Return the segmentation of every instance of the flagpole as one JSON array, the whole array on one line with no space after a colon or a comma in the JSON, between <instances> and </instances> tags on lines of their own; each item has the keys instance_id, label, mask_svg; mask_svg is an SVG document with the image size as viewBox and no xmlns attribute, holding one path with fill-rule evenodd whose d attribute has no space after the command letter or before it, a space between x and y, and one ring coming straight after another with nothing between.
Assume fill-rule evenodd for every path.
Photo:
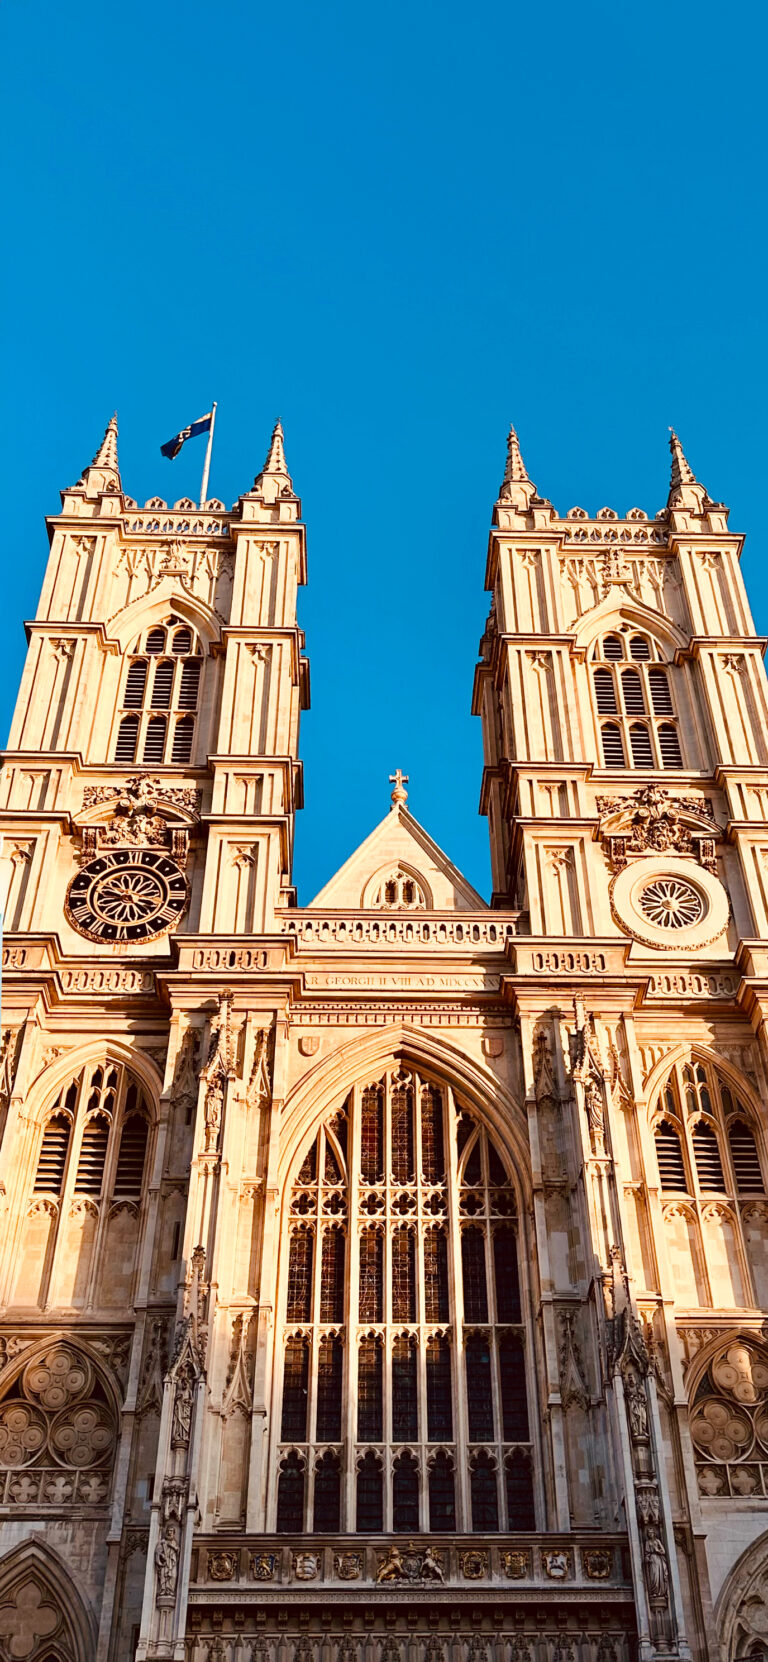
<instances>
[{"instance_id":1,"label":"flagpole","mask_svg":"<svg viewBox=\"0 0 768 1662\"><path fill-rule=\"evenodd\" d=\"M211 422L202 476L200 510L204 510L207 498L210 464L217 405L215 400L212 405L211 416Z\"/></svg>"}]
</instances>

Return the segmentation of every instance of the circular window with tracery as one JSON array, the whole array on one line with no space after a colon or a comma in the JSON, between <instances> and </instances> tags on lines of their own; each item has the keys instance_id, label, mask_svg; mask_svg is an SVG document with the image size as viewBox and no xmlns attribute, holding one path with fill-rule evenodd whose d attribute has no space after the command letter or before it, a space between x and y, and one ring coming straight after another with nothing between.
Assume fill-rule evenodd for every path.
<instances>
[{"instance_id":1,"label":"circular window with tracery","mask_svg":"<svg viewBox=\"0 0 768 1662\"><path fill-rule=\"evenodd\" d=\"M704 914L704 907L701 895L692 885L677 877L660 877L647 884L638 897L641 910L650 923L657 927L667 929L677 929L690 927L700 921Z\"/></svg>"}]
</instances>

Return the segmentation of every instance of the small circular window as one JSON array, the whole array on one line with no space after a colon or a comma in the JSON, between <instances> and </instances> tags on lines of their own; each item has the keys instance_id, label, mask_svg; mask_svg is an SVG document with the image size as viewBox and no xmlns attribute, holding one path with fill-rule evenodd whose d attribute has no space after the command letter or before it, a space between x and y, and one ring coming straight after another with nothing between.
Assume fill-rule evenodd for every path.
<instances>
[{"instance_id":1,"label":"small circular window","mask_svg":"<svg viewBox=\"0 0 768 1662\"><path fill-rule=\"evenodd\" d=\"M700 921L704 914L704 906L701 895L692 885L677 877L660 877L647 884L638 897L640 909L651 924L659 928L668 929L688 928Z\"/></svg>"}]
</instances>

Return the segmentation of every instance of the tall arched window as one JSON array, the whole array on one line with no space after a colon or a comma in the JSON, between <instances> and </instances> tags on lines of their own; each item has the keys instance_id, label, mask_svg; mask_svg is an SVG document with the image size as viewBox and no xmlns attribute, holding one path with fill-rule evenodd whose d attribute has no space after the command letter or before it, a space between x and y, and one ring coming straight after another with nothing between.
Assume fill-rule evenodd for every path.
<instances>
[{"instance_id":1,"label":"tall arched window","mask_svg":"<svg viewBox=\"0 0 768 1662\"><path fill-rule=\"evenodd\" d=\"M762 1303L766 1291L768 1227L764 1157L753 1116L717 1067L693 1057L676 1064L658 1096L654 1113L654 1136L670 1258L674 1267L676 1296L680 1305L745 1306Z\"/></svg>"},{"instance_id":2,"label":"tall arched window","mask_svg":"<svg viewBox=\"0 0 768 1662\"><path fill-rule=\"evenodd\" d=\"M38 1132L39 1143L14 1296L15 1303L34 1303L44 1299L49 1305L112 1307L125 1302L138 1230L138 1208L144 1185L151 1114L142 1087L121 1064L104 1059L89 1063L59 1091Z\"/></svg>"},{"instance_id":3,"label":"tall arched window","mask_svg":"<svg viewBox=\"0 0 768 1662\"><path fill-rule=\"evenodd\" d=\"M597 717L619 717L613 721L599 721L603 764L610 768L630 766L638 770L681 769L684 763L670 680L675 671L666 665L663 652L658 642L624 624L618 630L599 639L591 650L593 696Z\"/></svg>"},{"instance_id":4,"label":"tall arched window","mask_svg":"<svg viewBox=\"0 0 768 1662\"><path fill-rule=\"evenodd\" d=\"M275 1421L277 1434L275 1515L279 1529L415 1532L419 1530L519 1530L533 1527L533 1489L515 1197L509 1173L487 1130L445 1087L401 1065L357 1086L305 1148L287 1198L282 1281L282 1377ZM466 1500L455 1474L470 1469Z\"/></svg>"},{"instance_id":5,"label":"tall arched window","mask_svg":"<svg viewBox=\"0 0 768 1662\"><path fill-rule=\"evenodd\" d=\"M191 761L203 661L201 644L189 626L171 614L162 625L155 625L138 640L127 660L115 752L115 761L131 764L138 759L153 766L168 763L184 766Z\"/></svg>"}]
</instances>

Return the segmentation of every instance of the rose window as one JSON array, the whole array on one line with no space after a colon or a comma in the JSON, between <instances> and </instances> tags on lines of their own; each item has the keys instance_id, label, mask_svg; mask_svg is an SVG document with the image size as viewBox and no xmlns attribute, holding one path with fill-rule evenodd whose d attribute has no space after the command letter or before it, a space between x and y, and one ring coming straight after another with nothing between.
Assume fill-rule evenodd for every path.
<instances>
[{"instance_id":1,"label":"rose window","mask_svg":"<svg viewBox=\"0 0 768 1662\"><path fill-rule=\"evenodd\" d=\"M699 1385L691 1410L690 1426L695 1452L699 1489L707 1497L768 1495L768 1363L755 1351L743 1344L734 1344L713 1362Z\"/></svg>"},{"instance_id":2,"label":"rose window","mask_svg":"<svg viewBox=\"0 0 768 1662\"><path fill-rule=\"evenodd\" d=\"M38 1507L79 1500L90 1504L108 1499L111 1464L116 1442L116 1429L113 1412L91 1363L72 1346L55 1343L46 1354L27 1365L8 1388L8 1394L0 1403L0 1503Z\"/></svg>"},{"instance_id":3,"label":"rose window","mask_svg":"<svg viewBox=\"0 0 768 1662\"><path fill-rule=\"evenodd\" d=\"M655 878L644 888L639 898L639 905L646 919L657 928L676 929L689 927L699 922L703 915L704 908L701 896L692 885L677 877Z\"/></svg>"}]
</instances>

